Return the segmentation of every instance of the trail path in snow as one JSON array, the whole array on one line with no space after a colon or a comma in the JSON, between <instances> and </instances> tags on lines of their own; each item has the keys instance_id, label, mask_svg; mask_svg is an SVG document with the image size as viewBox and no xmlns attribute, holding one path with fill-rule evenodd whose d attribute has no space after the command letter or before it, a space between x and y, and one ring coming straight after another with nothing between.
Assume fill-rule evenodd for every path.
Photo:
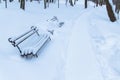
<instances>
[{"instance_id":1,"label":"trail path in snow","mask_svg":"<svg viewBox=\"0 0 120 80\"><path fill-rule=\"evenodd\" d=\"M77 19L73 29L72 34L68 48L67 53L68 56L67 57L66 65L65 70L65 80L103 80L100 68L95 55L94 52L94 50L92 48L90 37L89 33L88 35L88 31L87 27L91 25L86 24L88 23L87 16L91 15L89 14L91 13L85 13L83 14Z\"/></svg>"}]
</instances>

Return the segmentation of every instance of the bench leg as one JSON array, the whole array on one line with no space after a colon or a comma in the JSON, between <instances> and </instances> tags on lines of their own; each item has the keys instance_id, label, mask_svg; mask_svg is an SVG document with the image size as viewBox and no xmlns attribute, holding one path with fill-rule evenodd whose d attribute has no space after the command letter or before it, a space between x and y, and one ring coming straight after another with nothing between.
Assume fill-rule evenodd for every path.
<instances>
[{"instance_id":1,"label":"bench leg","mask_svg":"<svg viewBox=\"0 0 120 80\"><path fill-rule=\"evenodd\" d=\"M22 53L22 52L19 46L17 44L16 48L17 47L20 53Z\"/></svg>"},{"instance_id":2,"label":"bench leg","mask_svg":"<svg viewBox=\"0 0 120 80\"><path fill-rule=\"evenodd\" d=\"M37 54L33 55L37 58L38 58L38 55Z\"/></svg>"},{"instance_id":3,"label":"bench leg","mask_svg":"<svg viewBox=\"0 0 120 80\"><path fill-rule=\"evenodd\" d=\"M21 55L21 57L23 57L24 59L24 57L28 59L31 58L35 57L38 58L38 54L33 54L32 52L30 53Z\"/></svg>"}]
</instances>

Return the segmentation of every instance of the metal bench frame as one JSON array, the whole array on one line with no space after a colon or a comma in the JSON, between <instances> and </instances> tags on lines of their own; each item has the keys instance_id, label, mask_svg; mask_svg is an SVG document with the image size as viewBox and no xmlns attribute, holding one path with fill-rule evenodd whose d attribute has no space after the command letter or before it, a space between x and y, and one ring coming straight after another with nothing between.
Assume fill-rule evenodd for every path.
<instances>
[{"instance_id":1,"label":"metal bench frame","mask_svg":"<svg viewBox=\"0 0 120 80\"><path fill-rule=\"evenodd\" d=\"M29 37L36 33L37 35L40 36L40 34L38 33L38 30L37 27L32 26L30 30L17 37L18 37L13 39L13 38L10 38L8 40L14 47L17 47L17 48L21 54L22 57L26 56L27 58L30 55L38 57L36 52L36 54L32 54L31 52L30 54L27 54L28 55L22 54L22 51L21 48L19 47L19 44L20 44L25 41L26 39L28 39ZM48 40L51 40L50 37L44 42L44 44L40 47L40 49L39 48L37 52L41 49L41 48ZM22 40L19 39L23 38ZM19 42L18 40L20 40ZM23 38L24 37L24 38ZM18 42L17 41L18 41Z\"/></svg>"}]
</instances>

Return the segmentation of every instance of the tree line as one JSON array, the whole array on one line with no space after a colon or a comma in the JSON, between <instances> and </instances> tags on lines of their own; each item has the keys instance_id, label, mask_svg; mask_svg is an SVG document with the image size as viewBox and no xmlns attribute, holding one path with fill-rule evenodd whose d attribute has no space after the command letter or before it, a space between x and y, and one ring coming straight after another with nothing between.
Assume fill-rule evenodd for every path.
<instances>
[{"instance_id":1,"label":"tree line","mask_svg":"<svg viewBox=\"0 0 120 80\"><path fill-rule=\"evenodd\" d=\"M88 1L93 1L96 5L94 6L99 7L97 6L101 5L99 6L106 5L106 9L111 22L115 22L117 20L115 16L114 12L112 8L112 6L109 1L110 0L84 0L84 4L85 10L88 6L87 3L88 5ZM58 9L59 7L59 0L43 0L44 2L44 8L45 10L48 6L49 7L50 4L54 3L58 3ZM120 0L114 0L112 1L115 6L115 11L118 15L118 19L119 18L120 4ZM25 10L25 3L28 1L33 2L34 1L38 1L40 3L41 0L18 0L18 1L20 4L20 8L24 10ZM65 6L66 4L66 7L68 3L70 6L74 6L78 0L66 0ZM7 9L7 2L12 2L15 0L2 0L5 2L5 6ZM0 4L2 1L0 0Z\"/></svg>"},{"instance_id":2,"label":"tree line","mask_svg":"<svg viewBox=\"0 0 120 80\"><path fill-rule=\"evenodd\" d=\"M59 0L43 0L44 2L44 9L46 9L49 5L51 3L56 3L57 1L58 5L58 9L59 7ZM40 3L41 0L18 0L18 1L20 4L20 8L24 10L25 10L25 3L28 1L33 2L34 1L38 1ZM66 6L68 2L71 6L74 6L76 2L77 1L79 0L74 0L74 3L73 0L66 0ZM15 0L2 0L5 2L5 6L7 9L7 3L9 2L13 2ZM0 0L0 4L2 1Z\"/></svg>"},{"instance_id":3,"label":"tree line","mask_svg":"<svg viewBox=\"0 0 120 80\"><path fill-rule=\"evenodd\" d=\"M113 10L112 7L112 5L111 5L109 0L89 0L94 2L95 4L96 2L96 7L98 7L98 5L103 6L101 5L106 5L106 7L107 13L111 22L115 22L117 20ZM115 6L115 12L117 13L118 17L119 20L120 5L120 0L112 0L112 2ZM87 2L88 0L85 0L85 8L87 8Z\"/></svg>"}]
</instances>

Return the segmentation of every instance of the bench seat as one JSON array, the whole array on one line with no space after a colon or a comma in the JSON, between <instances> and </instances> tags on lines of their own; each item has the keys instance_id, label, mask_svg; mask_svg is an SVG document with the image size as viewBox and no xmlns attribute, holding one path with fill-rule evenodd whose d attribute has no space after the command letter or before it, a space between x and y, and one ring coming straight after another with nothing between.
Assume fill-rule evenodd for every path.
<instances>
[{"instance_id":1,"label":"bench seat","mask_svg":"<svg viewBox=\"0 0 120 80\"><path fill-rule=\"evenodd\" d=\"M47 34L42 34L44 35L40 35L40 40L34 45L30 47L25 47L22 51L21 55L24 56L29 55L38 56L37 52L38 54L38 52L44 45L45 44L49 41L51 40L49 35Z\"/></svg>"}]
</instances>

